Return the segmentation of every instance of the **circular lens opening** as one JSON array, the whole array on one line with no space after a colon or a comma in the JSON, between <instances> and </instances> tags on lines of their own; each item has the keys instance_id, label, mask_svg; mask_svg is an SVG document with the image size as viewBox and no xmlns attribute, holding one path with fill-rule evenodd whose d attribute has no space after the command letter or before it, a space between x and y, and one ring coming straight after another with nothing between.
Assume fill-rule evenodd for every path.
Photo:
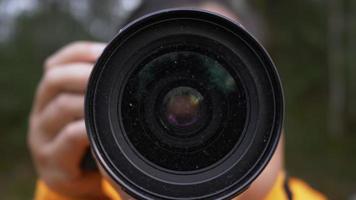
<instances>
[{"instance_id":1,"label":"circular lens opening","mask_svg":"<svg viewBox=\"0 0 356 200\"><path fill-rule=\"evenodd\" d=\"M189 171L202 169L216 163L227 155L239 141L244 125L246 117L246 101L244 92L237 75L228 70L229 66L220 61L218 55L211 54L206 50L193 48L180 50L175 47L173 51L166 49L152 55L142 62L130 76L125 88L122 104L122 117L127 137L137 151L139 155L149 162L165 169L177 171Z\"/></svg>"}]
</instances>

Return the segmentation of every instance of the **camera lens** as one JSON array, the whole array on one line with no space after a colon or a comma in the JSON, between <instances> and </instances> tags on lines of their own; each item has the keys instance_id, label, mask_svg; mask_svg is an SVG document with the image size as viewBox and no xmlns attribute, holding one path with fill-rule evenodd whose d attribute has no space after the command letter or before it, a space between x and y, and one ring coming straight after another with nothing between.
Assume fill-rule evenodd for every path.
<instances>
[{"instance_id":1,"label":"camera lens","mask_svg":"<svg viewBox=\"0 0 356 200\"><path fill-rule=\"evenodd\" d=\"M197 10L164 10L144 17L126 26L110 43L94 67L88 86L86 97L85 116L90 142L95 156L115 187L123 189L137 199L225 199L233 197L245 190L262 171L271 158L279 140L283 119L283 95L279 77L273 63L267 53L251 35L239 25L220 16Z\"/></svg>"}]
</instances>

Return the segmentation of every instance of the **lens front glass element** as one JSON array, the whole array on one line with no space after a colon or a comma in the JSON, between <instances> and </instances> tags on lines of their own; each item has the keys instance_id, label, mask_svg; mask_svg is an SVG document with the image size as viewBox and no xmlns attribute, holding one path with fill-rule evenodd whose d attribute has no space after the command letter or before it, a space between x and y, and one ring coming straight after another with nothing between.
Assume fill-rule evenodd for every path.
<instances>
[{"instance_id":1,"label":"lens front glass element","mask_svg":"<svg viewBox=\"0 0 356 200\"><path fill-rule=\"evenodd\" d=\"M237 76L230 65L219 59L219 55L210 54L207 50L190 48L190 49L175 50L170 49L153 54L141 63L128 79L124 92L121 105L123 123L127 136L137 153L150 163L164 169L184 172L202 169L211 166L221 160L228 154L239 141L246 119L246 98L243 89Z\"/></svg>"}]
</instances>

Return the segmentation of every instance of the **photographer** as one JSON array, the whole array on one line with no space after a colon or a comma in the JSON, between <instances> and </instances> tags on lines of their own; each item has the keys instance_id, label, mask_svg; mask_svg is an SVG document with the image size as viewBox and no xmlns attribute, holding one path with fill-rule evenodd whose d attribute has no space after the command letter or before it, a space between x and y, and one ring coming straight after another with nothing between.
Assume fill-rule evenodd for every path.
<instances>
[{"instance_id":1,"label":"photographer","mask_svg":"<svg viewBox=\"0 0 356 200\"><path fill-rule=\"evenodd\" d=\"M77 42L65 46L45 61L44 68L44 74L36 93L32 112L30 117L29 144L39 177L35 199L111 199L130 199L129 195L122 191L114 189L108 181L104 172L93 172L83 171L80 167L81 161L89 146L84 120L84 95L91 70L95 62L103 51L106 44L90 42ZM241 200L270 199L276 200L281 199L307 199L314 200L325 199L322 195L315 191L299 180L287 177L283 167L283 141L280 141L273 158L260 176L245 192L236 198ZM226 4L210 1L176 1L168 7L187 6L193 6L219 13L233 19L240 19ZM131 18L141 16L145 13L164 8L164 3L155 1L147 1Z\"/></svg>"}]
</instances>

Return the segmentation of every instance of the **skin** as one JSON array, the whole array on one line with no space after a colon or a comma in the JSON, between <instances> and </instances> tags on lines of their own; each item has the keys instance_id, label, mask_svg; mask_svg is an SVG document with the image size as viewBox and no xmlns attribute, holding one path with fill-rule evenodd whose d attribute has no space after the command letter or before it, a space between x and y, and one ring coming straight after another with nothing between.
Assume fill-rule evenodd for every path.
<instances>
[{"instance_id":1,"label":"skin","mask_svg":"<svg viewBox=\"0 0 356 200\"><path fill-rule=\"evenodd\" d=\"M82 199L105 199L101 186L101 180L105 174L102 169L100 172L85 172L80 170L80 163L84 154L87 150L89 145L84 122L84 93L89 77L91 71L95 62L105 47L104 43L84 42L75 42L64 47L55 53L46 60L44 64L44 73L37 90L34 100L32 111L30 115L28 137L28 143L35 167L40 179L44 181L46 185L54 191L67 196ZM247 200L264 199L273 186L278 174L283 169L283 142L280 142L276 151L271 161L262 173L250 187L235 200ZM204 4L201 8L217 12L231 18L236 19L235 15L217 4ZM118 188L117 190L122 194L124 199L132 199Z\"/></svg>"},{"instance_id":2,"label":"skin","mask_svg":"<svg viewBox=\"0 0 356 200\"><path fill-rule=\"evenodd\" d=\"M103 194L101 190L101 175L97 173L81 171L79 165L84 154L89 146L89 142L86 133L84 121L84 93L91 70L95 61L102 52L105 45L100 43L82 42L78 42L68 45L61 49L45 61L43 77L38 86L33 105L32 111L30 115L28 141L29 146L36 169L40 178L53 190L57 192L68 196L86 199L95 199L102 198Z\"/></svg>"}]
</instances>

